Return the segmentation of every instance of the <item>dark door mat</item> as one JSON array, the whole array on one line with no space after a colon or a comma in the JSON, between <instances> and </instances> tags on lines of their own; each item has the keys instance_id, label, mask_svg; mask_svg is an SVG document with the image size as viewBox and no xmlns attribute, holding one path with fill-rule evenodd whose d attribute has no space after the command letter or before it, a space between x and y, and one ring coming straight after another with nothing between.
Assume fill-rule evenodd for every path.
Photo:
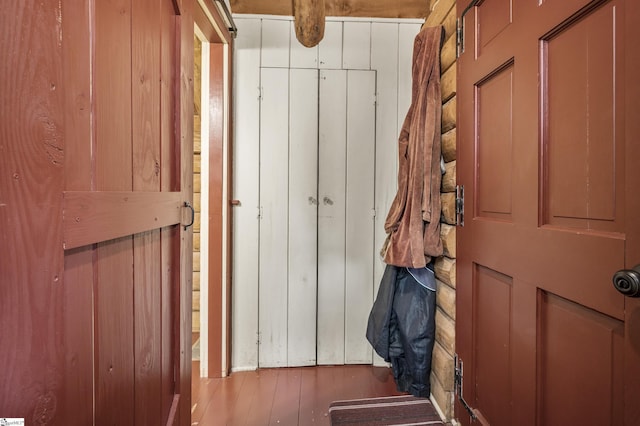
<instances>
[{"instance_id":1,"label":"dark door mat","mask_svg":"<svg viewBox=\"0 0 640 426\"><path fill-rule=\"evenodd\" d=\"M368 425L444 425L430 400L426 398L419 398L408 395L404 396L385 397L340 401L335 401L330 404L329 413L332 426L341 425L357 425L361 426Z\"/></svg>"}]
</instances>

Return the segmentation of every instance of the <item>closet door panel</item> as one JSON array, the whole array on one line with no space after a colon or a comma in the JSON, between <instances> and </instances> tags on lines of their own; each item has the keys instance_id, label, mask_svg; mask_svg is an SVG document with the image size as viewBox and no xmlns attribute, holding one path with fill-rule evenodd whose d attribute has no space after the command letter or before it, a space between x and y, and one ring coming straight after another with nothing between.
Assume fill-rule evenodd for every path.
<instances>
[{"instance_id":1,"label":"closet door panel","mask_svg":"<svg viewBox=\"0 0 640 426\"><path fill-rule=\"evenodd\" d=\"M318 327L317 348L318 364L343 364L344 358L345 269L345 230L346 156L346 71L336 70L320 70L319 143L318 152L320 165L318 188L319 199L318 214Z\"/></svg>"},{"instance_id":2,"label":"closet door panel","mask_svg":"<svg viewBox=\"0 0 640 426\"><path fill-rule=\"evenodd\" d=\"M298 366L315 365L316 361L317 226L318 203L317 187L318 167L318 71L310 69L290 69L289 162L289 209L288 298L288 366Z\"/></svg>"},{"instance_id":3,"label":"closet door panel","mask_svg":"<svg viewBox=\"0 0 640 426\"><path fill-rule=\"evenodd\" d=\"M260 223L259 294L259 367L278 367L287 365L287 310L288 296L287 292L288 258L288 191L288 139L289 99L288 88L289 69L263 68L261 73L262 98L260 124L260 193L261 217Z\"/></svg>"},{"instance_id":4,"label":"closet door panel","mask_svg":"<svg viewBox=\"0 0 640 426\"><path fill-rule=\"evenodd\" d=\"M348 71L347 88L346 203L346 259L345 282L345 363L351 364L372 363L372 349L365 336L368 317L373 302L374 218L375 144L375 101L376 75L375 71Z\"/></svg>"}]
</instances>

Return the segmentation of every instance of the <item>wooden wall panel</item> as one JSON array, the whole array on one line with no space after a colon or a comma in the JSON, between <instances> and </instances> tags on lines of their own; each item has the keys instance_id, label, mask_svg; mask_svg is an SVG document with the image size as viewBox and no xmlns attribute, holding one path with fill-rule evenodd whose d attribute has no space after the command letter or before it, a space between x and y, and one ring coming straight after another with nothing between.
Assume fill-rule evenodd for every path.
<instances>
[{"instance_id":1,"label":"wooden wall panel","mask_svg":"<svg viewBox=\"0 0 640 426\"><path fill-rule=\"evenodd\" d=\"M232 365L234 369L245 369L257 367L258 303L258 253L259 176L259 128L257 124L260 119L260 51L261 21L256 19L235 19L240 32L236 41L235 59L234 114L237 118L234 130L235 135L234 156L237 160L234 165L234 182L233 195L241 203L234 207L234 239L233 258L236 266L233 270L234 279L232 317L233 336L232 341Z\"/></svg>"},{"instance_id":2,"label":"wooden wall panel","mask_svg":"<svg viewBox=\"0 0 640 426\"><path fill-rule=\"evenodd\" d=\"M124 237L120 239L98 244L97 251L98 259L96 285L96 374L95 400L96 408L96 425L135 425L134 415L135 411L134 399L135 385L134 363L133 268L132 241L131 237Z\"/></svg>"},{"instance_id":3,"label":"wooden wall panel","mask_svg":"<svg viewBox=\"0 0 640 426\"><path fill-rule=\"evenodd\" d=\"M284 206L288 206L288 193L286 189L288 185L288 144L289 88L288 69L262 68L261 78L262 92L260 139L260 203L261 207L260 236L259 298L260 356L259 363L260 367L278 367L287 365L287 266L288 243L286 236L288 232L288 212Z\"/></svg>"},{"instance_id":4,"label":"wooden wall panel","mask_svg":"<svg viewBox=\"0 0 640 426\"><path fill-rule=\"evenodd\" d=\"M349 0L343 1L325 0L326 16L374 17L393 18L423 18L427 16L428 12L428 1L422 0L400 0L396 1L386 0L379 0L375 1L365 0ZM292 2L285 0L277 0L268 2L257 0L231 0L231 9L233 13L279 15L293 16Z\"/></svg>"},{"instance_id":5,"label":"wooden wall panel","mask_svg":"<svg viewBox=\"0 0 640 426\"><path fill-rule=\"evenodd\" d=\"M290 29L291 23L287 20L266 20L262 20L261 59L261 67L275 67L288 68L290 58L289 51L291 30Z\"/></svg>"},{"instance_id":6,"label":"wooden wall panel","mask_svg":"<svg viewBox=\"0 0 640 426\"><path fill-rule=\"evenodd\" d=\"M161 305L162 301L161 286L161 260L160 230L154 230L134 236L134 314L135 334L134 338L135 368L135 424L162 424L162 371L161 358L162 330Z\"/></svg>"},{"instance_id":7,"label":"wooden wall panel","mask_svg":"<svg viewBox=\"0 0 640 426\"><path fill-rule=\"evenodd\" d=\"M343 25L343 41L342 64L342 69L359 69L366 70L370 69L370 54L371 26L371 22L345 22Z\"/></svg>"},{"instance_id":8,"label":"wooden wall panel","mask_svg":"<svg viewBox=\"0 0 640 426\"><path fill-rule=\"evenodd\" d=\"M319 162L322 166L318 178L319 211L318 226L318 339L317 364L340 364L344 362L344 317L345 307L344 303L345 279L345 224L346 166L345 162L346 144L346 100L347 87L346 70L320 70L319 149Z\"/></svg>"},{"instance_id":9,"label":"wooden wall panel","mask_svg":"<svg viewBox=\"0 0 640 426\"><path fill-rule=\"evenodd\" d=\"M0 94L3 100L0 109L0 239L4 250L0 260L0 297L3 307L0 313L1 334L0 361L4 367L0 387L0 409L3 417L26 417L31 421L34 411L40 407L53 410L44 414L45 421L51 422L56 414L56 403L62 396L62 386L74 377L65 378L65 359L58 347L64 327L64 289L61 285L63 261L59 248L62 237L61 216L58 199L64 180L62 165L64 149L64 91L61 79L62 48L57 42L60 27L57 18L61 12L59 4L25 1L3 5L0 15L0 52L2 56ZM59 402L66 403L78 394L74 392Z\"/></svg>"},{"instance_id":10,"label":"wooden wall panel","mask_svg":"<svg viewBox=\"0 0 640 426\"><path fill-rule=\"evenodd\" d=\"M316 365L317 251L317 225L318 203L317 181L318 171L318 147L317 143L318 115L318 71L314 69L291 69L290 73L289 122L289 189L288 278L288 366Z\"/></svg>"},{"instance_id":11,"label":"wooden wall panel","mask_svg":"<svg viewBox=\"0 0 640 426\"><path fill-rule=\"evenodd\" d=\"M337 69L341 67L342 61L343 24L342 22L335 22L329 21L325 23L325 30L324 37L318 46L319 68L322 69Z\"/></svg>"},{"instance_id":12,"label":"wooden wall panel","mask_svg":"<svg viewBox=\"0 0 640 426\"><path fill-rule=\"evenodd\" d=\"M373 267L375 253L374 244L374 204L375 160L376 143L375 130L375 107L376 75L375 71L351 71L347 72L347 98L346 188L345 271L345 315L344 321L345 337L345 364L370 364L372 360L372 348L366 338L367 321L374 300Z\"/></svg>"},{"instance_id":13,"label":"wooden wall panel","mask_svg":"<svg viewBox=\"0 0 640 426\"><path fill-rule=\"evenodd\" d=\"M155 0L132 1L131 31L132 67L132 131L133 191L160 191L160 161L161 141L159 105L160 100L161 11ZM135 424L160 424L162 411L161 326L161 278L160 230L154 230L133 236L134 286L134 338L135 374Z\"/></svg>"},{"instance_id":14,"label":"wooden wall panel","mask_svg":"<svg viewBox=\"0 0 640 426\"><path fill-rule=\"evenodd\" d=\"M131 9L130 0L116 0L110 3L98 2L95 6L95 96L99 101L96 108L96 188L103 191L130 191L132 187L132 177L131 138L132 131L131 118ZM116 171L113 165L118 165Z\"/></svg>"},{"instance_id":15,"label":"wooden wall panel","mask_svg":"<svg viewBox=\"0 0 640 426\"><path fill-rule=\"evenodd\" d=\"M176 94L175 85L177 81L176 74L177 66L176 19L172 0L161 0L161 12L160 78L160 160L161 164L160 191L176 191L179 177L180 157L176 155ZM180 242L180 225L160 229L161 269L161 325L160 348L161 354L161 419L167 419L171 410L174 398L175 384L174 373L176 361L175 352L176 339L174 327L178 311L174 307L180 281L180 264L176 260Z\"/></svg>"},{"instance_id":16,"label":"wooden wall panel","mask_svg":"<svg viewBox=\"0 0 640 426\"><path fill-rule=\"evenodd\" d=\"M92 424L94 420L93 392L94 378L94 329L93 325L94 305L94 288L93 284L95 247L90 246L75 250L64 252L64 321L65 373L65 383L63 395L58 401L60 416L56 419L59 423L74 426ZM85 2L77 0L68 0L62 3L63 23L63 34L67 34L69 43L63 51L63 68L65 84L65 132L67 136L65 143L65 190L91 190L94 182L92 170L93 130L90 79L91 55L90 36L90 5Z\"/></svg>"},{"instance_id":17,"label":"wooden wall panel","mask_svg":"<svg viewBox=\"0 0 640 426\"><path fill-rule=\"evenodd\" d=\"M160 11L157 0L136 0L131 2L132 7L131 26L131 77L132 115L131 120L133 140L132 162L133 174L133 190L156 191L160 190L160 115L158 109L160 102L160 61L161 47L160 30L161 26Z\"/></svg>"},{"instance_id":18,"label":"wooden wall panel","mask_svg":"<svg viewBox=\"0 0 640 426\"><path fill-rule=\"evenodd\" d=\"M97 252L96 302L96 351L97 355L96 372L96 424L134 425L134 369L133 266L132 240L130 236L98 245ZM132 191L131 92L131 6L129 1L120 0L110 4L102 2L96 4L95 69L95 85L96 97L100 99L96 114L96 189L104 191Z\"/></svg>"}]
</instances>

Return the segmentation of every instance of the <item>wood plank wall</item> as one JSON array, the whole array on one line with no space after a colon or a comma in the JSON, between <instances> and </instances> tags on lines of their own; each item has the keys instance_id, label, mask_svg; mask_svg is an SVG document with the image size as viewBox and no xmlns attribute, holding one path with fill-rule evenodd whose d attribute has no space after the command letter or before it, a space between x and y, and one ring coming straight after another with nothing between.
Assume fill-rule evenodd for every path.
<instances>
[{"instance_id":1,"label":"wood plank wall","mask_svg":"<svg viewBox=\"0 0 640 426\"><path fill-rule=\"evenodd\" d=\"M436 341L433 352L431 385L432 395L447 420L453 418L454 384L455 321L456 253L455 200L456 170L456 23L456 11L455 0L431 0L430 12L425 24L427 26L443 25L445 30L445 39L441 53L441 82L443 109L442 114L442 149L446 171L442 181L442 204L441 237L444 247L444 256L436 261L437 292Z\"/></svg>"}]
</instances>

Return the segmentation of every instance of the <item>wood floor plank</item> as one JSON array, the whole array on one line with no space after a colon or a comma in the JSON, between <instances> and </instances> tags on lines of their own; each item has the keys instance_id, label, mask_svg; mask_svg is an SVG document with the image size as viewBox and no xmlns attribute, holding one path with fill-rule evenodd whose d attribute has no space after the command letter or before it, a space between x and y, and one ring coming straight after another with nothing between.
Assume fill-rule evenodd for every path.
<instances>
[{"instance_id":1,"label":"wood floor plank","mask_svg":"<svg viewBox=\"0 0 640 426\"><path fill-rule=\"evenodd\" d=\"M194 410L192 416L192 426L239 425L251 426L272 425L284 426L331 425L328 413L330 403L337 400L401 395L396 388L390 368L365 365L349 365L347 366L327 366L292 368L261 369L254 371L232 373L229 377L220 379L199 379L195 373L193 377ZM194 371L198 371L199 363L194 362Z\"/></svg>"},{"instance_id":2,"label":"wood floor plank","mask_svg":"<svg viewBox=\"0 0 640 426\"><path fill-rule=\"evenodd\" d=\"M328 406L323 402L329 398L330 392L325 392L332 389L326 389L323 395L323 387L318 383L319 376L328 372L328 368L309 367L302 370L301 375L301 385L299 415L299 424L304 425L316 425L329 426L328 410ZM323 397L325 395L328 397Z\"/></svg>"},{"instance_id":3,"label":"wood floor plank","mask_svg":"<svg viewBox=\"0 0 640 426\"><path fill-rule=\"evenodd\" d=\"M287 368L278 370L278 378L274 400L269 422L269 426L276 425L294 425L299 424L298 420L300 401L300 394L301 372L301 368Z\"/></svg>"},{"instance_id":4,"label":"wood floor plank","mask_svg":"<svg viewBox=\"0 0 640 426\"><path fill-rule=\"evenodd\" d=\"M238 396L238 400L228 412L225 424L242 425L252 425L249 421L249 408L256 405L258 405L262 402L259 400L258 389L259 376L253 372L241 372L245 376L242 388Z\"/></svg>"},{"instance_id":5,"label":"wood floor plank","mask_svg":"<svg viewBox=\"0 0 640 426\"><path fill-rule=\"evenodd\" d=\"M240 397L247 374L233 374L223 379L219 379L221 382L206 409L200 421L200 425L230 424L231 416Z\"/></svg>"},{"instance_id":6,"label":"wood floor plank","mask_svg":"<svg viewBox=\"0 0 640 426\"><path fill-rule=\"evenodd\" d=\"M257 376L256 392L253 400L247 411L247 420L245 425L266 425L271 414L278 377L278 369L263 369L251 373Z\"/></svg>"},{"instance_id":7,"label":"wood floor plank","mask_svg":"<svg viewBox=\"0 0 640 426\"><path fill-rule=\"evenodd\" d=\"M199 424L208 407L222 383L223 379L199 378L199 362L195 361L192 364L193 373L192 374L192 423Z\"/></svg>"}]
</instances>

